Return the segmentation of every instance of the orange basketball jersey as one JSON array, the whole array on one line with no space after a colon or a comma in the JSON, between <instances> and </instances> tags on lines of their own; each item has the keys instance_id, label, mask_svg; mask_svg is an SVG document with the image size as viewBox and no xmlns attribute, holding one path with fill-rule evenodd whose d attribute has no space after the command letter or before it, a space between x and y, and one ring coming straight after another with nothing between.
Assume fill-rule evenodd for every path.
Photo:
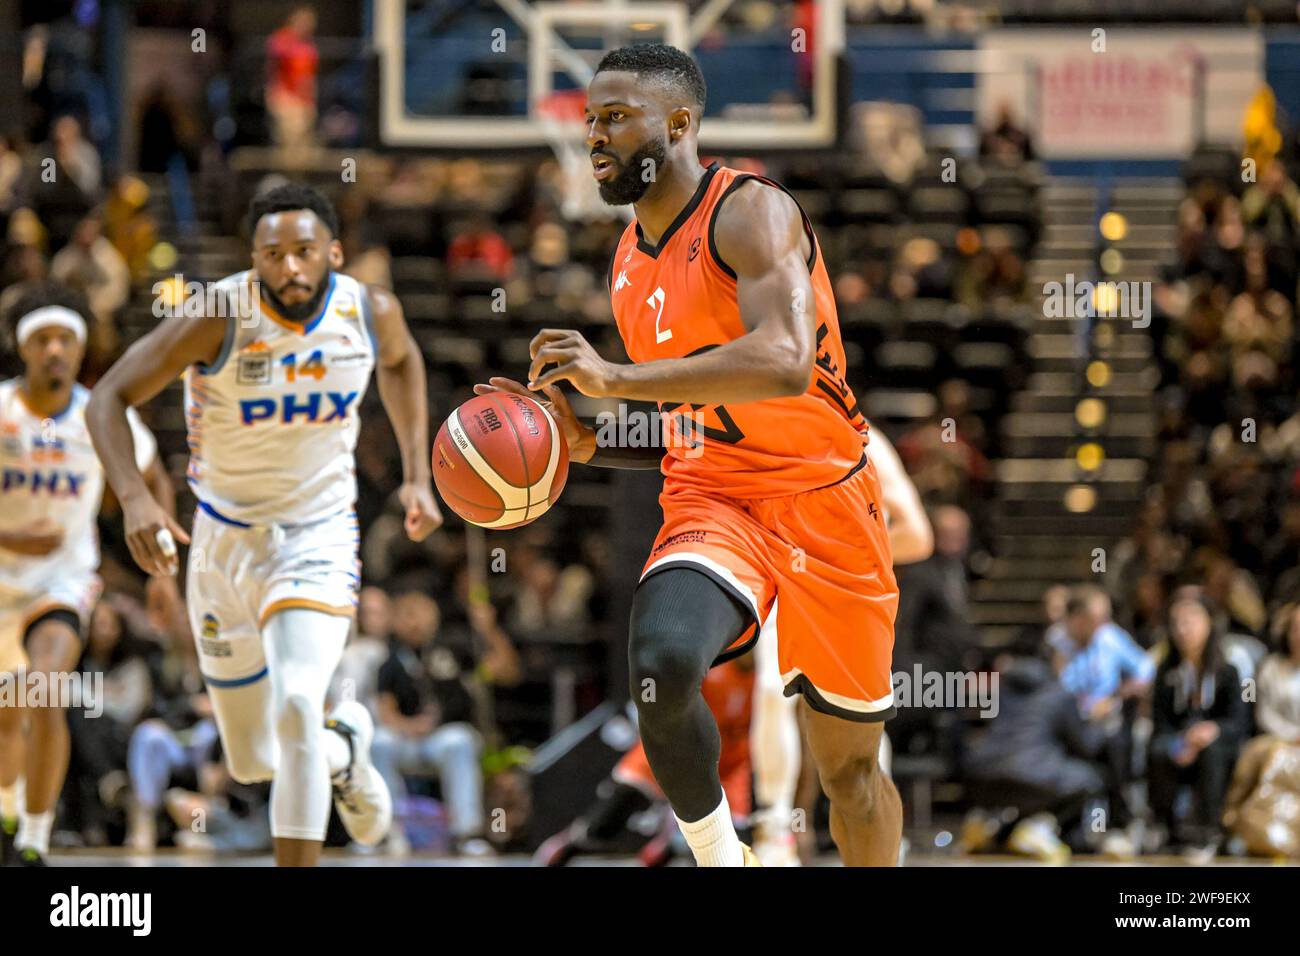
<instances>
[{"instance_id":1,"label":"orange basketball jersey","mask_svg":"<svg viewBox=\"0 0 1300 956\"><path fill-rule=\"evenodd\" d=\"M814 375L805 393L796 396L710 406L660 403L663 424L665 493L689 487L741 498L768 498L795 494L835 483L846 476L863 458L868 426L845 379L845 358L830 280L811 224L804 214L803 223L812 247L808 262L814 292L817 347ZM739 312L735 272L716 253L714 220L722 200L749 178L785 190L772 180L713 164L707 169L693 197L654 247L643 239L638 222L631 222L621 238L610 268L609 283L613 312L629 357L636 363L690 356L709 350L746 334Z\"/></svg>"}]
</instances>

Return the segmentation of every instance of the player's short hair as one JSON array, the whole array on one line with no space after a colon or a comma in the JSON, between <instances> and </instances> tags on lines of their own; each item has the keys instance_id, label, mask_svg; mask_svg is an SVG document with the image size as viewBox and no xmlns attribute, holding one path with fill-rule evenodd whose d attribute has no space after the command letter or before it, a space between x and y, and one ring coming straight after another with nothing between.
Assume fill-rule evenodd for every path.
<instances>
[{"instance_id":1,"label":"player's short hair","mask_svg":"<svg viewBox=\"0 0 1300 956\"><path fill-rule=\"evenodd\" d=\"M595 72L625 71L686 97L697 106L701 116L706 102L707 88L703 75L696 61L687 53L677 48L661 43L646 43L626 46L612 50L601 59Z\"/></svg>"},{"instance_id":2,"label":"player's short hair","mask_svg":"<svg viewBox=\"0 0 1300 956\"><path fill-rule=\"evenodd\" d=\"M266 215L289 211L308 210L314 213L328 229L332 238L337 238L339 233L338 217L333 205L325 195L313 187L299 183L287 183L271 189L254 197L249 206L247 224L250 236L255 230L259 221Z\"/></svg>"},{"instance_id":3,"label":"player's short hair","mask_svg":"<svg viewBox=\"0 0 1300 956\"><path fill-rule=\"evenodd\" d=\"M46 280L34 280L20 284L18 295L4 315L4 325L10 341L15 341L18 322L28 314L39 309L52 306L65 307L79 314L89 327L93 326L94 318L87 299L81 292L65 284Z\"/></svg>"}]
</instances>

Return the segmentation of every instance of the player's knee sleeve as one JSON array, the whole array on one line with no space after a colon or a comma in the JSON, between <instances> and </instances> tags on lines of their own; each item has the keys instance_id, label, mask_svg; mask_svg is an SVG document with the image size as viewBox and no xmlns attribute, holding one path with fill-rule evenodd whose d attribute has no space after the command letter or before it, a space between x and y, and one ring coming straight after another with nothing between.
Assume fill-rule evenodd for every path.
<instances>
[{"instance_id":1,"label":"player's knee sleeve","mask_svg":"<svg viewBox=\"0 0 1300 956\"><path fill-rule=\"evenodd\" d=\"M633 692L643 719L659 717L678 712L698 693L709 665L698 652L684 645L677 635L656 632L642 636L640 643L632 649Z\"/></svg>"},{"instance_id":2,"label":"player's knee sleeve","mask_svg":"<svg viewBox=\"0 0 1300 956\"><path fill-rule=\"evenodd\" d=\"M672 716L695 697L714 658L741 634L749 622L749 617L734 598L707 576L690 568L670 568L648 577L634 593L629 636L630 691L643 717L653 719Z\"/></svg>"},{"instance_id":3,"label":"player's knee sleeve","mask_svg":"<svg viewBox=\"0 0 1300 956\"><path fill-rule=\"evenodd\" d=\"M324 720L323 706L315 702L305 693L291 690L278 704L276 712L276 729L282 748L309 743L315 739Z\"/></svg>"}]
</instances>

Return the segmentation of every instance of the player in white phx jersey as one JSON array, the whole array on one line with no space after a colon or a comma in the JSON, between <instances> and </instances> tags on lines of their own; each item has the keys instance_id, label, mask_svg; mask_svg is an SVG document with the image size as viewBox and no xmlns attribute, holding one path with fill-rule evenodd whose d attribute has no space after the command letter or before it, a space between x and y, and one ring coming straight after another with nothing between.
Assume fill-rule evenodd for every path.
<instances>
[{"instance_id":1,"label":"player in white phx jersey","mask_svg":"<svg viewBox=\"0 0 1300 956\"><path fill-rule=\"evenodd\" d=\"M330 677L339 663L356 605L359 577L354 450L359 427L359 407L374 367L384 405L401 449L404 477L399 493L409 538L421 541L443 522L432 494L424 365L394 295L337 273L343 262L334 210L326 198L309 187L290 184L255 199L250 210L253 269L219 282L218 315L167 318L127 352L96 387L88 413L110 483L123 503L127 540L139 564L153 575L176 571L174 538L189 544L187 609L232 777L243 782L272 779L271 825L279 865L314 865L328 824L330 784L343 822L354 839L370 846L384 839L392 817L391 797L368 757L374 724L361 703L344 700L326 721L323 711ZM191 537L149 501L133 471L127 408L147 401L182 373L185 378L191 485L198 501Z\"/></svg>"},{"instance_id":2,"label":"player in white phx jersey","mask_svg":"<svg viewBox=\"0 0 1300 956\"><path fill-rule=\"evenodd\" d=\"M96 521L104 485L103 471L91 443L84 415L90 392L76 382L86 342L88 308L81 296L48 283L26 287L8 315L25 369L20 377L0 382L0 680L8 684L0 698L0 858L11 853L21 865L45 865L55 803L63 784L70 752L65 707L79 703L62 692L73 688L60 676L75 671L82 649L82 629L99 592ZM134 438L135 455L124 462L159 511L167 514L173 507L172 487L157 457L154 438L133 413L127 425Z\"/></svg>"},{"instance_id":3,"label":"player in white phx jersey","mask_svg":"<svg viewBox=\"0 0 1300 956\"><path fill-rule=\"evenodd\" d=\"M802 749L795 697L786 697L776 656L777 641L760 639L756 645L756 671L755 698L750 734L756 804L754 851L764 866L799 866L793 826L793 804L800 775ZM933 550L933 532L919 496L893 446L880 429L872 428L867 452L878 472L895 566L925 560ZM883 737L880 757L881 769L888 774L888 737ZM775 607L763 625L763 631L775 630Z\"/></svg>"}]
</instances>

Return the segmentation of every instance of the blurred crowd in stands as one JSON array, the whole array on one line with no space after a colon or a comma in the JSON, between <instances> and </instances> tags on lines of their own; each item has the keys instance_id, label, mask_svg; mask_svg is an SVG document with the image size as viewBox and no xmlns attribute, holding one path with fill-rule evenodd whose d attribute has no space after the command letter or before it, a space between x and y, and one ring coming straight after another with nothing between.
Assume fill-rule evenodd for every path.
<instances>
[{"instance_id":1,"label":"blurred crowd in stands","mask_svg":"<svg viewBox=\"0 0 1300 956\"><path fill-rule=\"evenodd\" d=\"M1098 850L1118 858L1173 846L1200 860L1223 850L1280 858L1300 856L1300 551L1300 418L1295 405L1298 346L1293 323L1300 275L1300 158L1295 131L1266 88L1253 100L1244 122L1245 151L1203 148L1185 166L1186 196L1178 210L1176 245L1155 287L1157 309L1150 331L1159 376L1157 448L1135 529L1113 550L1113 560L1094 586L1052 588L1044 597L1045 627L1032 627L994 662L1003 680L1002 711L962 755L972 799L983 808L968 817L962 841L973 850L1000 842L1016 851L1059 860L1072 848Z\"/></svg>"}]
</instances>

